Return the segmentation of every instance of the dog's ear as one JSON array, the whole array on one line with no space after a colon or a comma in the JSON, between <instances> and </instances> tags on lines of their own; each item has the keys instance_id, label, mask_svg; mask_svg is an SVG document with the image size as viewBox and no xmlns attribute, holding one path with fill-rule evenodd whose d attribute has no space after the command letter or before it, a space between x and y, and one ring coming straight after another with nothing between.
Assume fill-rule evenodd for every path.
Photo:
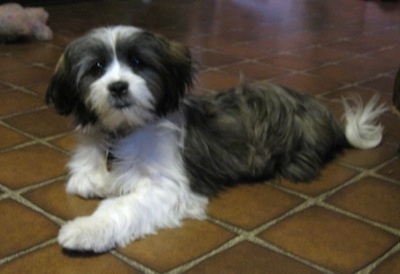
<instances>
[{"instance_id":1,"label":"dog's ear","mask_svg":"<svg viewBox=\"0 0 400 274\"><path fill-rule=\"evenodd\" d=\"M46 94L46 100L47 104L52 104L58 112L59 114L69 116L75 108L78 101L77 98L77 92L75 84L75 80L70 69L67 66L65 59L65 53L60 58L57 64L55 72L50 81Z\"/></svg>"},{"instance_id":2,"label":"dog's ear","mask_svg":"<svg viewBox=\"0 0 400 274\"><path fill-rule=\"evenodd\" d=\"M77 72L70 63L70 57L68 57L68 48L58 61L55 72L50 81L46 94L46 102L53 105L59 114L67 116L73 114L75 119L75 123L85 127L88 124L93 124L97 121L97 117L95 113L86 107L79 93L77 79Z\"/></svg>"},{"instance_id":3,"label":"dog's ear","mask_svg":"<svg viewBox=\"0 0 400 274\"><path fill-rule=\"evenodd\" d=\"M168 41L168 50L167 50L169 62L171 63L171 72L173 76L177 80L176 82L180 83L179 89L182 94L186 91L185 90L192 87L194 75L194 68L191 54L189 48L184 45L174 41Z\"/></svg>"},{"instance_id":4,"label":"dog's ear","mask_svg":"<svg viewBox=\"0 0 400 274\"><path fill-rule=\"evenodd\" d=\"M161 36L156 36L161 43L163 48L162 52L164 68L164 72L162 74L164 86L164 97L161 104L158 107L158 111L163 114L178 108L182 98L186 91L192 87L195 72L190 51L189 48L177 42L169 40Z\"/></svg>"}]
</instances>

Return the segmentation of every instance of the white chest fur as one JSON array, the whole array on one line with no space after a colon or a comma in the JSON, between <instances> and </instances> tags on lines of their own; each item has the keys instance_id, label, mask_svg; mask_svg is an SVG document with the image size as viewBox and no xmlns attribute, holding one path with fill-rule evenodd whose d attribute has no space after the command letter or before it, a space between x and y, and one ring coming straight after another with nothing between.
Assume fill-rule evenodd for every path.
<instances>
[{"instance_id":1,"label":"white chest fur","mask_svg":"<svg viewBox=\"0 0 400 274\"><path fill-rule=\"evenodd\" d=\"M106 198L91 216L77 218L63 226L60 232L58 240L64 247L81 250L89 249L98 252L107 250L116 245L124 245L134 239L153 233L158 229L179 226L182 219L187 218L204 218L208 199L191 191L182 163L181 150L183 135L181 124L177 116L172 119L165 119L152 125L148 125L116 142L113 148L113 152L116 159L110 172L107 171L104 150L95 138L86 138L78 148L69 165L71 176L67 184L67 192L85 197L101 196Z\"/></svg>"}]
</instances>

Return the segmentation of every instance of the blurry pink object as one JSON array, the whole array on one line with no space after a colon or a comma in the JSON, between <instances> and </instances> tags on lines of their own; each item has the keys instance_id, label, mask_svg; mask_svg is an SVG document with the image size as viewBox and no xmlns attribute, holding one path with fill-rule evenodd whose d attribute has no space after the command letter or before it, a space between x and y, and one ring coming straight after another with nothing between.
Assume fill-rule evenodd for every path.
<instances>
[{"instance_id":1,"label":"blurry pink object","mask_svg":"<svg viewBox=\"0 0 400 274\"><path fill-rule=\"evenodd\" d=\"M24 8L20 5L16 3L9 3L0 5L0 41L4 41L8 42L24 38L34 38L41 41L47 41L52 39L53 33L51 29L46 25L49 15L44 8Z\"/></svg>"}]
</instances>

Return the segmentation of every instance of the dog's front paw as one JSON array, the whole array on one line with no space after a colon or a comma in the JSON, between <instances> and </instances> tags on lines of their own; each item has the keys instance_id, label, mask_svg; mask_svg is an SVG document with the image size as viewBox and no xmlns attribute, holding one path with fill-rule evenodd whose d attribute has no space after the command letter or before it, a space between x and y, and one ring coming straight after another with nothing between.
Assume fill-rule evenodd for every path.
<instances>
[{"instance_id":1,"label":"dog's front paw","mask_svg":"<svg viewBox=\"0 0 400 274\"><path fill-rule=\"evenodd\" d=\"M63 225L59 233L58 237L58 241L60 245L69 250L80 251L89 251L98 253L105 252L115 247L115 239L113 239L113 235L109 232L110 228L106 224L102 224L100 221L89 216L90 217L80 217Z\"/></svg>"},{"instance_id":2,"label":"dog's front paw","mask_svg":"<svg viewBox=\"0 0 400 274\"><path fill-rule=\"evenodd\" d=\"M66 191L71 194L78 195L84 198L100 198L105 197L104 185L107 175L101 172L85 173L80 173L73 174L68 181Z\"/></svg>"}]
</instances>

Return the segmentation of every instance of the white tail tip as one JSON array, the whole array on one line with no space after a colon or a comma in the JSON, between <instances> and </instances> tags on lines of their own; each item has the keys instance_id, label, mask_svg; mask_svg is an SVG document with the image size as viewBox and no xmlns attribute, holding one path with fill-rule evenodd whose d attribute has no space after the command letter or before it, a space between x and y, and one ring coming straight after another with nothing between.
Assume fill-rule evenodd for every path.
<instances>
[{"instance_id":1,"label":"white tail tip","mask_svg":"<svg viewBox=\"0 0 400 274\"><path fill-rule=\"evenodd\" d=\"M375 147L381 143L383 128L377 121L380 116L389 109L384 103L379 104L379 95L374 95L364 107L360 96L356 96L349 98L341 98L344 106L345 131L345 135L349 143L353 146L360 149L369 149Z\"/></svg>"}]
</instances>

